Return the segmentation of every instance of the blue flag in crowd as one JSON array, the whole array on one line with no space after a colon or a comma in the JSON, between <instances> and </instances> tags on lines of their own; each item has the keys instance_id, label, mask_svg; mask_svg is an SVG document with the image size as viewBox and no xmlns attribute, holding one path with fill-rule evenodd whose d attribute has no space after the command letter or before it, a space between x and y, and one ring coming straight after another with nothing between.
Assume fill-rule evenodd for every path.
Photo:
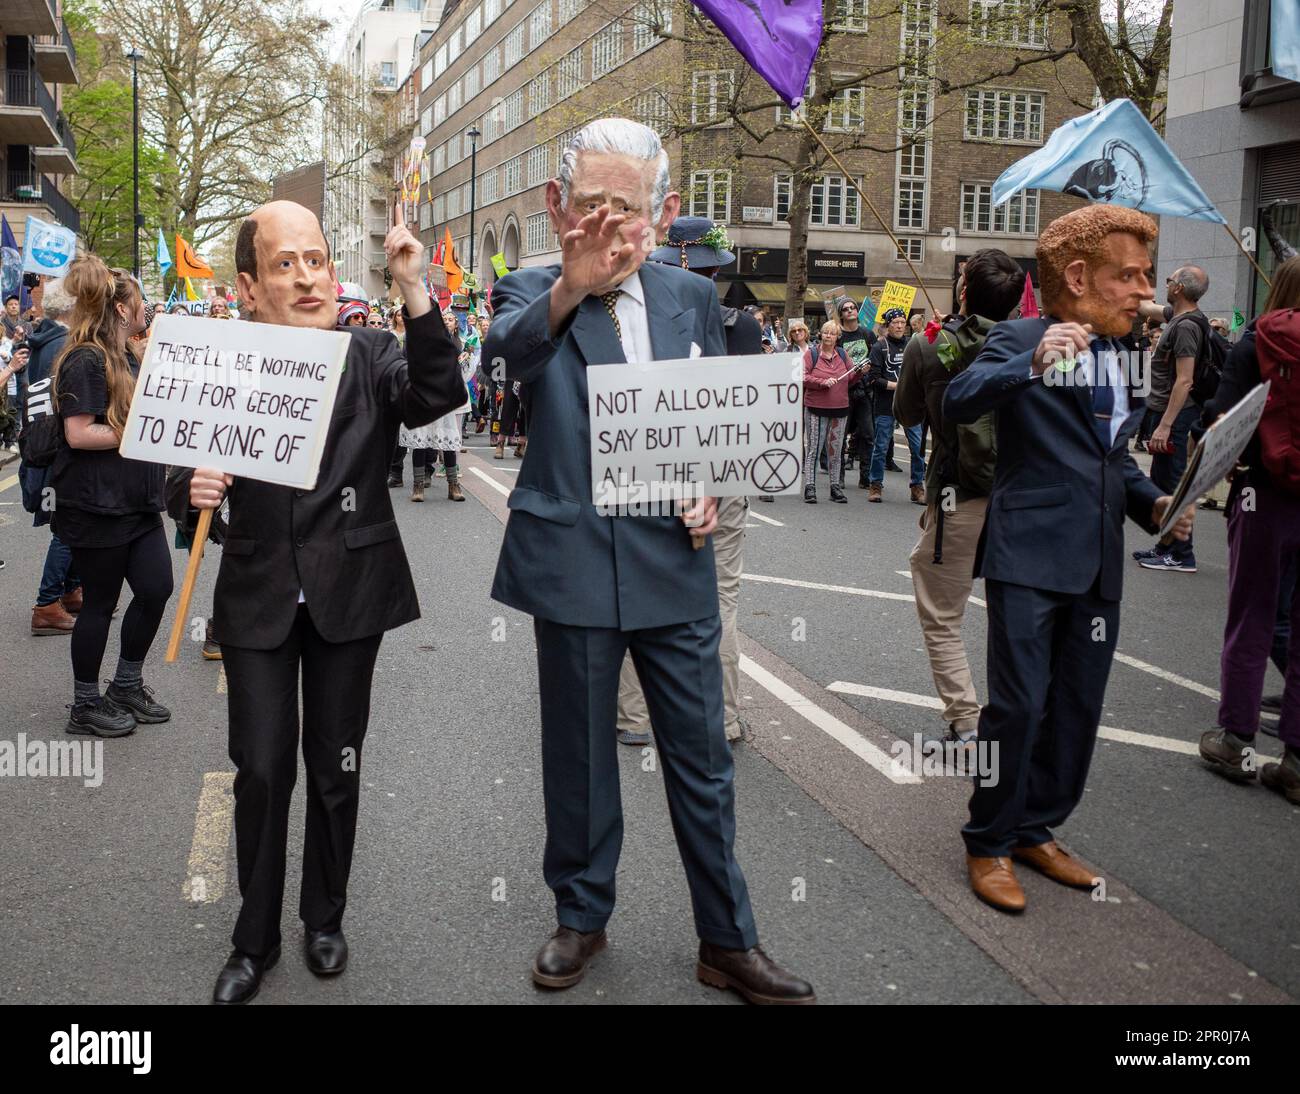
<instances>
[{"instance_id":1,"label":"blue flag in crowd","mask_svg":"<svg viewBox=\"0 0 1300 1094\"><path fill-rule=\"evenodd\" d=\"M173 267L173 263L164 238L161 227L159 227L156 254L156 261L159 268L160 277L165 277L166 271Z\"/></svg>"},{"instance_id":2,"label":"blue flag in crowd","mask_svg":"<svg viewBox=\"0 0 1300 1094\"><path fill-rule=\"evenodd\" d=\"M706 14L757 72L793 111L801 102L814 59L820 45L823 28L822 0L693 0L696 7Z\"/></svg>"},{"instance_id":3,"label":"blue flag in crowd","mask_svg":"<svg viewBox=\"0 0 1300 1094\"><path fill-rule=\"evenodd\" d=\"M1300 82L1300 0L1272 0L1270 29L1271 47L1271 67L1275 75L1293 81Z\"/></svg>"},{"instance_id":4,"label":"blue flag in crowd","mask_svg":"<svg viewBox=\"0 0 1300 1094\"><path fill-rule=\"evenodd\" d=\"M26 272L32 272L54 278L63 276L76 254L76 233L58 224L52 224L29 214L26 224L24 255L22 269Z\"/></svg>"},{"instance_id":5,"label":"blue flag in crowd","mask_svg":"<svg viewBox=\"0 0 1300 1094\"><path fill-rule=\"evenodd\" d=\"M1054 131L1044 147L1007 168L992 186L992 203L1001 204L1023 189L1036 188L1071 194L1097 202L1134 208L1153 213L1227 223L1194 179L1131 101L1117 98L1092 113L1068 121Z\"/></svg>"},{"instance_id":6,"label":"blue flag in crowd","mask_svg":"<svg viewBox=\"0 0 1300 1094\"><path fill-rule=\"evenodd\" d=\"M0 299L6 299L13 295L21 295L22 255L6 217L0 213Z\"/></svg>"}]
</instances>

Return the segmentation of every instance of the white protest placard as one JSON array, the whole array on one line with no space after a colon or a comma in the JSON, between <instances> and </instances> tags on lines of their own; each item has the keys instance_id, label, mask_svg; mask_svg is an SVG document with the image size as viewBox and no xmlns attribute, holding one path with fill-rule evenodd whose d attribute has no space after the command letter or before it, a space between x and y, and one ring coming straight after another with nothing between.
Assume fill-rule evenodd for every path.
<instances>
[{"instance_id":1,"label":"white protest placard","mask_svg":"<svg viewBox=\"0 0 1300 1094\"><path fill-rule=\"evenodd\" d=\"M1167 534L1181 511L1226 477L1234 467L1246 445L1257 428L1267 399L1270 383L1266 381L1251 391L1207 429L1176 489L1159 533L1162 538Z\"/></svg>"},{"instance_id":2,"label":"white protest placard","mask_svg":"<svg viewBox=\"0 0 1300 1094\"><path fill-rule=\"evenodd\" d=\"M604 510L695 498L797 492L801 483L803 394L801 358L784 353L751 356L700 358L646 363L591 366L587 369L593 503Z\"/></svg>"},{"instance_id":3,"label":"white protest placard","mask_svg":"<svg viewBox=\"0 0 1300 1094\"><path fill-rule=\"evenodd\" d=\"M213 467L232 475L308 490L314 488L350 339L348 333L228 320L164 316L156 318L146 355L139 373L120 449L123 457L184 467Z\"/></svg>"}]
</instances>

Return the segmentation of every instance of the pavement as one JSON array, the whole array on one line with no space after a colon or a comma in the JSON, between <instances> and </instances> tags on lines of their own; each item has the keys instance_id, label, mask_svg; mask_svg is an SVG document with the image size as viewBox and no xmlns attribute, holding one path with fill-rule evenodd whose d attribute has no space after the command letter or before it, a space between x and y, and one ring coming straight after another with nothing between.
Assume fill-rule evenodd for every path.
<instances>
[{"instance_id":1,"label":"pavement","mask_svg":"<svg viewBox=\"0 0 1300 1094\"><path fill-rule=\"evenodd\" d=\"M738 844L765 949L813 982L823 1003L1286 1003L1300 998L1299 809L1259 786L1232 786L1199 765L1194 741L1214 723L1227 580L1222 514L1198 514L1197 575L1154 573L1130 565L1102 732L1083 802L1058 835L1105 880L1093 892L1068 890L1021 870L1030 909L1013 919L980 905L967 889L960 836L969 786L959 777L915 775L893 763L893 744L942 730L906 573L920 509L907 502L906 476L889 474L882 506L851 485L848 505L809 505L793 495L751 505L741 602L742 710L751 738L736 749ZM736 1003L696 981L689 897L672 839L655 750L619 749L626 830L609 948L575 989L549 994L530 985L530 959L553 927L553 901L540 876L544 837L534 640L530 620L488 598L517 459L494 461L483 437L471 436L463 483L470 500L453 505L438 478L421 506L392 491L424 617L386 636L379 658L364 761L361 815L346 922L353 959L345 976L318 982L297 957L302 794L291 814L284 959L268 976L255 1005L310 1002ZM0 1002L206 1003L237 912L223 670L198 654L218 558L204 563L178 663L163 664L164 632L154 645L145 676L175 713L171 722L104 744L101 785L72 778L0 778L0 923ZM30 638L27 623L47 540L20 509L12 467L0 475L0 657L0 740L61 740L71 688L66 638ZM984 695L984 611L973 603L964 629L980 695ZM111 638L102 676L111 676L117 638ZM1147 545L1141 530L1129 526L1129 548ZM1275 738L1260 737L1261 752L1281 752ZM174 555L178 588L186 559Z\"/></svg>"}]
</instances>

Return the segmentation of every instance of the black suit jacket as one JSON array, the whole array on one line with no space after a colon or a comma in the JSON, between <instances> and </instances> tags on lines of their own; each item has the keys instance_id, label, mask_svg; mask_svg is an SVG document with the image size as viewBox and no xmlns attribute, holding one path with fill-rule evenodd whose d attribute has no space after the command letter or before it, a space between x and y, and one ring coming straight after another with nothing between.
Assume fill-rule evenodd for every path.
<instances>
[{"instance_id":1,"label":"black suit jacket","mask_svg":"<svg viewBox=\"0 0 1300 1094\"><path fill-rule=\"evenodd\" d=\"M1099 581L1099 595L1105 600L1120 600L1124 565L1123 525L1125 514L1152 533L1152 507L1162 493L1138 467L1126 446L1142 415L1142 404L1130 394L1130 413L1112 444L1105 447L1095 431L1091 387L1082 384L1046 383L1042 377L1031 378L1031 359L1051 319L1041 318L1002 322L993 328L976 360L947 384L943 404L943 416L957 423L971 423L990 411L996 411L997 457L995 477L976 561L977 576L1064 594L1081 595Z\"/></svg>"},{"instance_id":2,"label":"black suit jacket","mask_svg":"<svg viewBox=\"0 0 1300 1094\"><path fill-rule=\"evenodd\" d=\"M296 616L300 588L314 626L328 642L345 642L371 636L419 618L418 601L391 504L386 478L400 422L416 428L465 404L466 391L458 363L458 351L446 331L437 307L418 319L407 318L406 356L391 333L353 327L315 490L303 491L248 479L237 480L229 490L230 520L215 591L214 626L224 645L264 650L276 648L286 640Z\"/></svg>"}]
</instances>

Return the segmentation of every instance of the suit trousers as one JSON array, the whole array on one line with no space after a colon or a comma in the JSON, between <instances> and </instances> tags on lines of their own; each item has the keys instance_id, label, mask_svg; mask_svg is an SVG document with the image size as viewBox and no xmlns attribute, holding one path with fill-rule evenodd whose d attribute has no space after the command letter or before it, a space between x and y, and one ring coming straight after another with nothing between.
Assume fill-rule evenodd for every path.
<instances>
[{"instance_id":1,"label":"suit trousers","mask_svg":"<svg viewBox=\"0 0 1300 1094\"><path fill-rule=\"evenodd\" d=\"M963 833L969 854L982 857L1005 856L1016 846L1036 846L1053 838L1050 829L1064 822L1082 797L1100 720L1108 675L1117 639L1120 602L1101 599L1095 586L1083 595L1063 594L985 579L989 623L987 661L988 699L980 718L978 732L982 747L996 746L995 779L976 780Z\"/></svg>"},{"instance_id":2,"label":"suit trousers","mask_svg":"<svg viewBox=\"0 0 1300 1094\"><path fill-rule=\"evenodd\" d=\"M922 533L909 558L917 610L937 692L944 705L943 720L958 730L976 730L981 711L961 633L965 609L973 584L974 561L985 517L987 497L976 497L958 502L952 510L943 514L940 564L934 563L939 507L945 500L940 496L921 516Z\"/></svg>"},{"instance_id":3,"label":"suit trousers","mask_svg":"<svg viewBox=\"0 0 1300 1094\"><path fill-rule=\"evenodd\" d=\"M723 732L722 685L718 648L722 626L717 613L702 620L636 631L570 626L535 617L542 727L543 781L547 834L543 866L545 880L555 894L558 924L586 933L604 928L612 913L623 828L615 724L620 666L629 649L647 700L661 764L672 825L691 894L697 933L701 939L726 948L746 949L758 943L745 880L733 851L735 831L733 758Z\"/></svg>"},{"instance_id":4,"label":"suit trousers","mask_svg":"<svg viewBox=\"0 0 1300 1094\"><path fill-rule=\"evenodd\" d=\"M262 957L280 941L280 920L285 878L289 809L297 772L300 669L302 698L302 749L307 779L306 819L299 915L309 930L337 930L343 918L358 815L360 753L368 722L373 671L382 635L337 644L325 641L316 630L305 605L301 605L287 641L273 650L252 650L222 642L229 703L229 753L238 770L234 782L236 847L242 904L232 939L235 948Z\"/></svg>"},{"instance_id":5,"label":"suit trousers","mask_svg":"<svg viewBox=\"0 0 1300 1094\"><path fill-rule=\"evenodd\" d=\"M738 711L739 661L737 614L743 562L746 517L748 513L747 497L721 497L718 501L718 527L711 537L715 560L722 631L720 649L723 677L724 723L728 740L741 737ZM643 692L630 653L624 659L620 674L617 722L617 729L635 733L644 733L650 730L650 719Z\"/></svg>"}]
</instances>

